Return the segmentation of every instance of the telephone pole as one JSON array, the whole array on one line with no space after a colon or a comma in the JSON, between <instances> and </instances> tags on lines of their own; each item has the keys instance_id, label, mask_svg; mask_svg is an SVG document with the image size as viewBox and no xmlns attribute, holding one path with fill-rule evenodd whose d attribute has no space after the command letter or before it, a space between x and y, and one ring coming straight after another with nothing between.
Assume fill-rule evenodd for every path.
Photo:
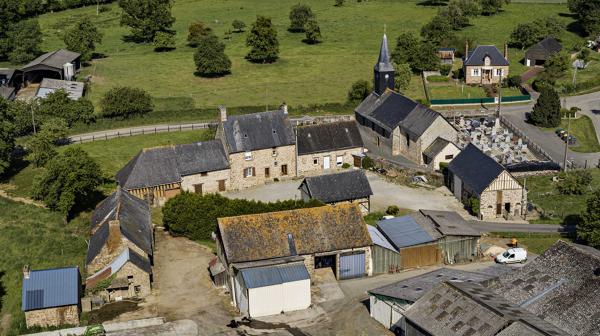
<instances>
[{"instance_id":1,"label":"telephone pole","mask_svg":"<svg viewBox=\"0 0 600 336\"><path fill-rule=\"evenodd\" d=\"M567 162L568 146L570 134L570 133L571 113L569 112L568 111L567 116L568 121L566 135L567 135L565 143L563 169L566 173L567 169ZM566 99L563 99L563 104L566 110Z\"/></svg>"}]
</instances>

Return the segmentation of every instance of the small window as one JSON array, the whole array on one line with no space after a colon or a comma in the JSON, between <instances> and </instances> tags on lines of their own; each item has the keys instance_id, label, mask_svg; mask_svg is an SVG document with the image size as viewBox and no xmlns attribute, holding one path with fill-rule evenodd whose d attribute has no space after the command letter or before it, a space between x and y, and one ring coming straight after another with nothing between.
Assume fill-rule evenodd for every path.
<instances>
[{"instance_id":1,"label":"small window","mask_svg":"<svg viewBox=\"0 0 600 336\"><path fill-rule=\"evenodd\" d=\"M288 173L288 168L287 164L283 164L285 165L281 165L281 175L287 175Z\"/></svg>"},{"instance_id":2,"label":"small window","mask_svg":"<svg viewBox=\"0 0 600 336\"><path fill-rule=\"evenodd\" d=\"M208 172L201 172L201 176L207 176L208 174Z\"/></svg>"},{"instance_id":3,"label":"small window","mask_svg":"<svg viewBox=\"0 0 600 336\"><path fill-rule=\"evenodd\" d=\"M475 76L479 76L479 69L473 69L472 71L472 75Z\"/></svg>"},{"instance_id":4,"label":"small window","mask_svg":"<svg viewBox=\"0 0 600 336\"><path fill-rule=\"evenodd\" d=\"M202 184L195 184L194 187L194 192L200 195L202 195L203 191Z\"/></svg>"},{"instance_id":5,"label":"small window","mask_svg":"<svg viewBox=\"0 0 600 336\"><path fill-rule=\"evenodd\" d=\"M264 174L266 178L269 178L270 176L270 169L271 168L268 167L264 168Z\"/></svg>"},{"instance_id":6,"label":"small window","mask_svg":"<svg viewBox=\"0 0 600 336\"><path fill-rule=\"evenodd\" d=\"M503 74L503 70L501 69L496 69L496 76L502 76Z\"/></svg>"},{"instance_id":7,"label":"small window","mask_svg":"<svg viewBox=\"0 0 600 336\"><path fill-rule=\"evenodd\" d=\"M254 167L247 167L249 168L245 168L243 174L244 172L244 176L245 178L248 177L256 175L254 173Z\"/></svg>"},{"instance_id":8,"label":"small window","mask_svg":"<svg viewBox=\"0 0 600 336\"><path fill-rule=\"evenodd\" d=\"M141 287L140 285L136 285L135 287L134 285L134 290L136 294L139 294L141 291Z\"/></svg>"},{"instance_id":9,"label":"small window","mask_svg":"<svg viewBox=\"0 0 600 336\"><path fill-rule=\"evenodd\" d=\"M252 160L252 152L248 151L249 152L245 152L244 155L244 159L247 161Z\"/></svg>"},{"instance_id":10,"label":"small window","mask_svg":"<svg viewBox=\"0 0 600 336\"><path fill-rule=\"evenodd\" d=\"M336 165L337 167L341 167L343 164L343 156L337 156L336 159Z\"/></svg>"},{"instance_id":11,"label":"small window","mask_svg":"<svg viewBox=\"0 0 600 336\"><path fill-rule=\"evenodd\" d=\"M454 155L450 154L452 155L445 155L445 160L449 160L453 159Z\"/></svg>"},{"instance_id":12,"label":"small window","mask_svg":"<svg viewBox=\"0 0 600 336\"><path fill-rule=\"evenodd\" d=\"M319 158L313 158L313 164L318 165L319 163Z\"/></svg>"},{"instance_id":13,"label":"small window","mask_svg":"<svg viewBox=\"0 0 600 336\"><path fill-rule=\"evenodd\" d=\"M273 157L277 156L277 150L278 149L274 148L272 150L272 155Z\"/></svg>"}]
</instances>

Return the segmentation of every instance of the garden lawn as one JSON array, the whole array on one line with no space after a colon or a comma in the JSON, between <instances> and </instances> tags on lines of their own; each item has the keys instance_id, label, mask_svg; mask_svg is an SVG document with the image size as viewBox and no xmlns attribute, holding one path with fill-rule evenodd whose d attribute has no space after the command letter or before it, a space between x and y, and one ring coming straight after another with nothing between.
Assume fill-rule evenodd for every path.
<instances>
[{"instance_id":1,"label":"garden lawn","mask_svg":"<svg viewBox=\"0 0 600 336\"><path fill-rule=\"evenodd\" d=\"M104 34L104 42L98 46L98 52L107 55L82 71L80 78L92 74L92 87L90 96L95 103L110 88L119 85L136 86L147 90L156 98L189 98L190 107L213 108L220 104L229 106L263 106L273 108L285 101L292 107L303 105L345 102L347 91L353 82L360 79L372 80L372 68L377 56L384 23L392 46L400 32L407 30L415 33L437 13L438 8L419 5L420 1L379 1L347 2L341 7L333 7L333 1L306 0L318 18L323 37L323 44L308 45L301 42L304 35L287 32L289 8L298 2L294 0L271 1L259 0L250 2L241 0L220 1L202 0L178 0L173 4L177 49L166 53L154 53L151 45L127 43L122 37L129 33L128 28L119 25L120 10L115 2L106 6L111 10L97 14L94 6L47 14L40 17L40 23L44 32L43 50L49 50L64 47L61 37L64 32L66 22L72 22L74 18L89 15ZM249 50L245 45L246 33L234 33L230 40L224 40L226 51L232 62L232 74L223 78L207 79L194 76L193 49L186 46L187 28L193 20L202 20L213 28L218 36L223 37L234 19L240 19L249 26L258 14L272 17L280 43L280 58L275 64L254 64L243 59ZM516 24L552 15L558 17L566 26L575 20L570 16L557 16L568 12L566 4L508 4L500 14L490 17L482 16L471 20L471 25L457 34L468 36L480 44L495 44L501 49ZM522 73L524 67L519 63L524 51L510 49L511 73ZM565 29L560 36L567 47L582 38ZM405 93L415 99L423 98L422 88L414 83ZM172 120L178 119L178 114L173 114Z\"/></svg>"},{"instance_id":2,"label":"garden lawn","mask_svg":"<svg viewBox=\"0 0 600 336\"><path fill-rule=\"evenodd\" d=\"M579 145L570 147L570 149L576 152L591 153L600 152L600 146L592 120L587 116L581 116L580 118L571 120L570 125L570 133L576 137ZM562 120L560 127L566 130L568 126L568 120Z\"/></svg>"},{"instance_id":3,"label":"garden lawn","mask_svg":"<svg viewBox=\"0 0 600 336\"><path fill-rule=\"evenodd\" d=\"M84 262L87 249L86 239L88 239L89 229L89 214L83 214L67 224L64 223L61 215L42 208L15 202L0 197L0 245L2 249L2 256L0 260L0 276L1 320L7 314L11 314L13 321L13 330L0 330L1 335L20 334L20 330L14 327L25 323L24 315L21 311L22 266L28 265L33 269L39 269L72 266L79 266L83 273Z\"/></svg>"},{"instance_id":4,"label":"garden lawn","mask_svg":"<svg viewBox=\"0 0 600 336\"><path fill-rule=\"evenodd\" d=\"M556 189L556 183L552 182L552 175L536 176L527 177L526 182L526 186L528 190L528 200L540 208L545 212L546 216L538 220L532 221L539 223L562 224L575 224L578 220L579 216L586 208L586 201L593 191L600 188L600 169L590 169L589 172L593 175L593 180L589 187L584 195L561 195ZM519 178L520 182L524 183L523 178Z\"/></svg>"}]
</instances>

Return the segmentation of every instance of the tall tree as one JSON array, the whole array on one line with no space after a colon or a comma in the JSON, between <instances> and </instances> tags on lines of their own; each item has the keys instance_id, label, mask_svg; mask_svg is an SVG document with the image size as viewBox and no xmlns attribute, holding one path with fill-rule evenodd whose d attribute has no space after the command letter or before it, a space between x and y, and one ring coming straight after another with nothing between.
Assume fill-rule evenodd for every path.
<instances>
[{"instance_id":1,"label":"tall tree","mask_svg":"<svg viewBox=\"0 0 600 336\"><path fill-rule=\"evenodd\" d=\"M576 15L585 33L594 37L594 35L600 34L600 0L568 0L568 6L570 11Z\"/></svg>"},{"instance_id":2,"label":"tall tree","mask_svg":"<svg viewBox=\"0 0 600 336\"><path fill-rule=\"evenodd\" d=\"M510 38L510 43L514 46L523 49L527 48L536 43L540 40L540 36L544 34L540 26L532 22L526 23L519 23L514 29L511 33Z\"/></svg>"},{"instance_id":3,"label":"tall tree","mask_svg":"<svg viewBox=\"0 0 600 336\"><path fill-rule=\"evenodd\" d=\"M200 40L207 36L214 34L212 28L211 28L200 21L195 22L191 23L188 29L189 32L187 37L188 45L192 47L197 47L200 42Z\"/></svg>"},{"instance_id":4,"label":"tall tree","mask_svg":"<svg viewBox=\"0 0 600 336\"><path fill-rule=\"evenodd\" d=\"M316 19L317 18L311 17L305 25L305 30L306 38L304 41L309 44L315 44L320 42L321 38L322 37L320 28Z\"/></svg>"},{"instance_id":5,"label":"tall tree","mask_svg":"<svg viewBox=\"0 0 600 336\"><path fill-rule=\"evenodd\" d=\"M121 21L121 25L126 25L130 27L133 37L140 42L153 42L156 34L161 31L164 32L170 30L175 20L171 13L171 0L119 0L119 5L122 10Z\"/></svg>"},{"instance_id":6,"label":"tall tree","mask_svg":"<svg viewBox=\"0 0 600 336\"><path fill-rule=\"evenodd\" d=\"M58 154L47 163L45 172L37 179L34 182L33 197L42 201L51 209L62 213L67 217L76 205L85 203L90 195L98 186L102 182L102 178L99 165L82 149L77 147L70 147L63 152Z\"/></svg>"},{"instance_id":7,"label":"tall tree","mask_svg":"<svg viewBox=\"0 0 600 336\"><path fill-rule=\"evenodd\" d=\"M587 201L587 206L585 211L582 215L582 221L577 224L577 234L579 238L583 240L588 244L596 248L600 248L600 190L596 190Z\"/></svg>"},{"instance_id":8,"label":"tall tree","mask_svg":"<svg viewBox=\"0 0 600 336\"><path fill-rule=\"evenodd\" d=\"M252 62L271 63L277 60L279 52L279 43L277 37L277 32L272 24L271 19L263 16L257 16L256 20L252 25L251 29L247 37L246 43L251 49L246 58Z\"/></svg>"},{"instance_id":9,"label":"tall tree","mask_svg":"<svg viewBox=\"0 0 600 336\"><path fill-rule=\"evenodd\" d=\"M451 26L455 30L459 30L465 27L469 24L469 19L458 2L456 1L451 1L448 6L440 9L438 15L445 17Z\"/></svg>"},{"instance_id":10,"label":"tall tree","mask_svg":"<svg viewBox=\"0 0 600 336\"><path fill-rule=\"evenodd\" d=\"M314 15L311 9L308 5L299 3L291 7L289 15L290 23L290 27L287 29L291 32L304 32L305 26L309 20L314 17Z\"/></svg>"},{"instance_id":11,"label":"tall tree","mask_svg":"<svg viewBox=\"0 0 600 336\"><path fill-rule=\"evenodd\" d=\"M407 63L412 65L419 57L420 40L412 34L408 32L405 32L398 36L396 41L396 45L391 55L393 62L397 64L402 64Z\"/></svg>"},{"instance_id":12,"label":"tall tree","mask_svg":"<svg viewBox=\"0 0 600 336\"><path fill-rule=\"evenodd\" d=\"M9 102L4 99L5 98L0 97L0 175L4 173L8 168L10 164L11 159L11 155L14 149L15 145L15 129L13 124L13 120L12 116L9 111Z\"/></svg>"},{"instance_id":13,"label":"tall tree","mask_svg":"<svg viewBox=\"0 0 600 336\"><path fill-rule=\"evenodd\" d=\"M225 53L225 45L214 35L204 36L199 42L199 44L194 54L194 61L196 65L197 74L204 77L218 77L230 73L231 67L231 61Z\"/></svg>"},{"instance_id":14,"label":"tall tree","mask_svg":"<svg viewBox=\"0 0 600 336\"><path fill-rule=\"evenodd\" d=\"M407 63L400 64L395 64L395 77L394 75L395 82L395 89L399 91L408 89L411 81L412 73L410 65Z\"/></svg>"},{"instance_id":15,"label":"tall tree","mask_svg":"<svg viewBox=\"0 0 600 336\"><path fill-rule=\"evenodd\" d=\"M437 45L443 44L443 42L451 40L454 36L453 30L452 26L447 17L440 15L436 15L432 20L421 28L421 36L428 42L433 43Z\"/></svg>"},{"instance_id":16,"label":"tall tree","mask_svg":"<svg viewBox=\"0 0 600 336\"><path fill-rule=\"evenodd\" d=\"M570 61L570 56L566 53L561 52L553 55L545 61L544 66L544 70L539 76L540 79L552 85L559 79L565 75L569 67Z\"/></svg>"},{"instance_id":17,"label":"tall tree","mask_svg":"<svg viewBox=\"0 0 600 336\"><path fill-rule=\"evenodd\" d=\"M12 44L12 48L8 55L9 60L13 63L25 63L30 61L37 57L41 52L40 45L42 41L42 33L38 21L32 18L31 20L21 21L13 25L8 35L9 39Z\"/></svg>"},{"instance_id":18,"label":"tall tree","mask_svg":"<svg viewBox=\"0 0 600 336\"><path fill-rule=\"evenodd\" d=\"M414 69L418 71L432 71L439 70L440 66L440 62L437 53L437 47L432 43L424 43L420 46L419 53L420 57L416 61L414 65Z\"/></svg>"},{"instance_id":19,"label":"tall tree","mask_svg":"<svg viewBox=\"0 0 600 336\"><path fill-rule=\"evenodd\" d=\"M20 2L13 0L0 0L0 59L3 60L7 59L9 53L12 48L12 42L9 36L9 32L12 25L20 20L19 8Z\"/></svg>"},{"instance_id":20,"label":"tall tree","mask_svg":"<svg viewBox=\"0 0 600 336\"><path fill-rule=\"evenodd\" d=\"M557 92L552 87L544 86L541 90L540 95L536 103L530 116L530 120L534 125L542 127L555 127L559 126L561 118L561 111L560 98Z\"/></svg>"},{"instance_id":21,"label":"tall tree","mask_svg":"<svg viewBox=\"0 0 600 336\"><path fill-rule=\"evenodd\" d=\"M93 52L95 51L96 43L102 43L102 34L88 17L84 17L75 22L73 26L67 29L63 37L63 40L67 48L72 51L80 53L82 62L91 60Z\"/></svg>"}]
</instances>

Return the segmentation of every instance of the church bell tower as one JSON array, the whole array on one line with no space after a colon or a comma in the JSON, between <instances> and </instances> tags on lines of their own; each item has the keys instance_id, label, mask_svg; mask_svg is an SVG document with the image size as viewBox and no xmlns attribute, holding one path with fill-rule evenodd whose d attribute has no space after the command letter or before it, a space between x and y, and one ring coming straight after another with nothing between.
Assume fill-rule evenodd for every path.
<instances>
[{"instance_id":1,"label":"church bell tower","mask_svg":"<svg viewBox=\"0 0 600 336\"><path fill-rule=\"evenodd\" d=\"M386 33L384 33L380 49L378 61L374 67L374 91L379 95L383 94L387 89L394 90L394 80L395 70L392 63L391 63Z\"/></svg>"}]
</instances>

